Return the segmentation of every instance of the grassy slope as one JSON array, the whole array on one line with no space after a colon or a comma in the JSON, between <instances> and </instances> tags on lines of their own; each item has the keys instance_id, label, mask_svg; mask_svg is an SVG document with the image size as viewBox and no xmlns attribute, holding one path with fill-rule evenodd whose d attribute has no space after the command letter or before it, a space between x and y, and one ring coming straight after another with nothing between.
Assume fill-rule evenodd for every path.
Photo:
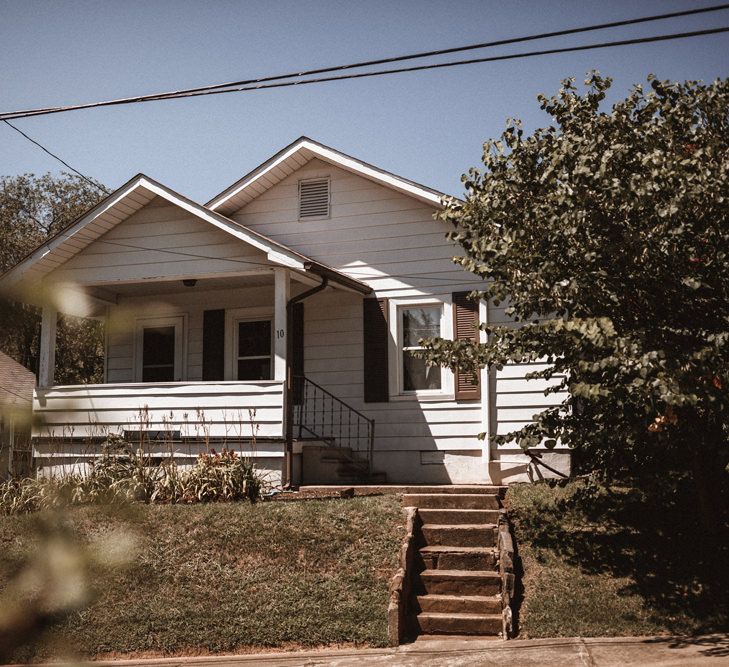
<instances>
[{"instance_id":1,"label":"grassy slope","mask_svg":"<svg viewBox=\"0 0 729 667\"><path fill-rule=\"evenodd\" d=\"M685 506L669 498L649 500L635 490L615 489L609 494L604 491L576 506L573 499L582 486L578 481L563 487L551 487L545 484L515 486L509 489L507 501L524 570L523 583L524 596L519 615L520 635L524 637L644 635L666 633L689 633L729 630L729 567L729 550L724 540L708 541L697 532L695 521Z\"/></svg>"},{"instance_id":2,"label":"grassy slope","mask_svg":"<svg viewBox=\"0 0 729 667\"><path fill-rule=\"evenodd\" d=\"M55 635L85 655L140 652L166 653L231 651L251 646L318 645L350 641L377 646L386 644L386 616L388 581L394 571L398 548L404 535L403 516L396 497L388 496L347 500L249 504L239 503L186 506L137 506L126 520L140 539L134 565L98 583L99 597L90 609L66 622ZM7 546L0 554L0 584L32 544L32 516L0 518L0 544ZM69 518L86 539L110 530L119 521L98 507L70 509Z\"/></svg>"}]
</instances>

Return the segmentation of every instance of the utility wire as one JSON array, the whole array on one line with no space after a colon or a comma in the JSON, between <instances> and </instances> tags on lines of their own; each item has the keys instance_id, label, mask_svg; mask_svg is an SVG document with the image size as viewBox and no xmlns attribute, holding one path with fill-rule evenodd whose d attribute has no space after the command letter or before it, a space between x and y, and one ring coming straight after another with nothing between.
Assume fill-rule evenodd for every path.
<instances>
[{"instance_id":1,"label":"utility wire","mask_svg":"<svg viewBox=\"0 0 729 667\"><path fill-rule=\"evenodd\" d=\"M85 181L102 192L107 195L111 194L109 190L92 179L86 176L59 157L46 148L19 128L11 123L6 119L2 119L6 124L42 150L50 156L57 160Z\"/></svg>"},{"instance_id":2,"label":"utility wire","mask_svg":"<svg viewBox=\"0 0 729 667\"><path fill-rule=\"evenodd\" d=\"M504 55L445 62L441 63L389 69L360 73L339 75L266 84L201 92L163 97L157 99L176 99L233 92L244 92L275 88L298 86L351 79L357 79L409 72L421 71L481 63L502 61L547 55L582 51L622 46L657 42L729 32L729 25L717 28L614 41L569 47L558 48Z\"/></svg>"},{"instance_id":3,"label":"utility wire","mask_svg":"<svg viewBox=\"0 0 729 667\"><path fill-rule=\"evenodd\" d=\"M265 83L352 69L443 55L453 53L487 48L630 25L729 9L729 3L712 6L579 27L481 43L358 62L348 64L256 78L153 94L75 105L59 106L0 113L0 119L8 119L50 114L82 109L144 102L226 92L239 92L243 90L282 86L263 86L255 85ZM410 68L406 68L399 70L389 70L367 74L371 76L415 70ZM473 62L488 62L488 60L475 59L470 61L456 62L439 66L452 66L456 64L469 64ZM312 81L311 83L353 77L344 76ZM607 45L580 47L573 50L583 50L587 48L600 48ZM695 33L688 33L683 36L695 36L699 34L712 34L700 31ZM512 57L524 57L541 54L536 52ZM544 53L558 53L567 51L548 50ZM416 69L430 69L436 66L422 66ZM292 81L284 85L296 85L297 81ZM622 45L623 41L609 45ZM642 43L628 40L626 43ZM239 88L242 86L253 86L250 88ZM645 41L659 41L654 38Z\"/></svg>"},{"instance_id":4,"label":"utility wire","mask_svg":"<svg viewBox=\"0 0 729 667\"><path fill-rule=\"evenodd\" d=\"M420 71L480 63L493 62L539 56L638 44L649 43L729 32L729 25L719 28L630 39L512 54L406 67L351 74L346 74L274 83L267 83L220 90L202 90L191 92L158 96L153 99L174 99L232 92L241 92L293 86L372 77L400 73ZM104 187L87 177L18 128L10 123L7 118L19 118L115 104L126 104L144 101L152 101L152 96L144 99L137 98L54 109L42 111L16 112L8 114L0 114L0 119L13 129L96 188L108 195L110 192Z\"/></svg>"}]
</instances>

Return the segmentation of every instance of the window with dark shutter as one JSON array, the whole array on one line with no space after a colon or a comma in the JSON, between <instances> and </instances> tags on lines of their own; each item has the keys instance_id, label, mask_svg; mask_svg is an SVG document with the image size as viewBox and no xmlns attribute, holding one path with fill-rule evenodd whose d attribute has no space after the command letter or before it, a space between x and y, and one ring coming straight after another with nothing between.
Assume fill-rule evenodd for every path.
<instances>
[{"instance_id":1,"label":"window with dark shutter","mask_svg":"<svg viewBox=\"0 0 729 667\"><path fill-rule=\"evenodd\" d=\"M453 312L454 324L453 322L454 339L462 339L478 342L479 338L479 302L468 298L469 292L458 292L452 294ZM457 370L454 379L456 400L480 400L480 382L478 373L464 373Z\"/></svg>"},{"instance_id":2,"label":"window with dark shutter","mask_svg":"<svg viewBox=\"0 0 729 667\"><path fill-rule=\"evenodd\" d=\"M363 299L364 347L364 402L385 402L389 400L388 349L389 334L388 321L388 299Z\"/></svg>"},{"instance_id":3,"label":"window with dark shutter","mask_svg":"<svg viewBox=\"0 0 729 667\"><path fill-rule=\"evenodd\" d=\"M299 181L299 219L326 218L330 216L330 182L328 178L316 179Z\"/></svg>"},{"instance_id":4,"label":"window with dark shutter","mask_svg":"<svg viewBox=\"0 0 729 667\"><path fill-rule=\"evenodd\" d=\"M203 344L202 367L202 381L223 381L225 373L225 309L205 310L203 316Z\"/></svg>"}]
</instances>

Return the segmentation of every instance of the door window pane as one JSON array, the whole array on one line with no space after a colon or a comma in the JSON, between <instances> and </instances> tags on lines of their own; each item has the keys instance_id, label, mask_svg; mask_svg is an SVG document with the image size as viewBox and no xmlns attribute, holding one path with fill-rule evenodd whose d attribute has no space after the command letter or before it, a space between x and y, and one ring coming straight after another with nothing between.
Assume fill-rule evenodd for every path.
<instances>
[{"instance_id":1,"label":"door window pane","mask_svg":"<svg viewBox=\"0 0 729 667\"><path fill-rule=\"evenodd\" d=\"M165 327L144 327L143 335L142 382L170 382L175 380L175 327L170 325Z\"/></svg>"},{"instance_id":2,"label":"door window pane","mask_svg":"<svg viewBox=\"0 0 729 667\"><path fill-rule=\"evenodd\" d=\"M436 366L428 367L424 359L417 358L413 353L424 348L418 342L425 338L439 337L441 333L440 325L442 312L439 306L407 308L402 310L401 324L402 328L402 363L403 391L436 390L441 389L441 368Z\"/></svg>"},{"instance_id":3,"label":"door window pane","mask_svg":"<svg viewBox=\"0 0 729 667\"><path fill-rule=\"evenodd\" d=\"M238 336L237 349L237 380L271 380L271 320L262 321L239 321L237 331Z\"/></svg>"}]
</instances>

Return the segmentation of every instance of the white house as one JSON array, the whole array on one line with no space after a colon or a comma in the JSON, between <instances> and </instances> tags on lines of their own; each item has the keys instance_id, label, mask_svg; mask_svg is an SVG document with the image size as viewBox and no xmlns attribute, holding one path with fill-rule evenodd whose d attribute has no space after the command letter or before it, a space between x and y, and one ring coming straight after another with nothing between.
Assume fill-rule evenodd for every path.
<instances>
[{"instance_id":1,"label":"white house","mask_svg":"<svg viewBox=\"0 0 729 667\"><path fill-rule=\"evenodd\" d=\"M563 397L545 394L543 382L524 379L531 366L515 365L476 379L427 366L412 354L422 336L475 337L477 322L505 323L504 309L464 298L481 284L451 261L459 249L446 239L446 224L433 219L443 194L302 137L201 206L140 173L1 277L2 294L43 307L40 370L35 398L34 455L40 470L80 464L98 453L98 443L111 432L144 442L159 455L189 461L206 448L228 447L252 457L277 480L308 483L362 480L397 483L502 483L550 475L515 446L495 447L477 435L509 432ZM106 326L105 384L54 386L55 326L58 312L104 319ZM545 452L543 460L559 470L569 471L568 450Z\"/></svg>"}]
</instances>

